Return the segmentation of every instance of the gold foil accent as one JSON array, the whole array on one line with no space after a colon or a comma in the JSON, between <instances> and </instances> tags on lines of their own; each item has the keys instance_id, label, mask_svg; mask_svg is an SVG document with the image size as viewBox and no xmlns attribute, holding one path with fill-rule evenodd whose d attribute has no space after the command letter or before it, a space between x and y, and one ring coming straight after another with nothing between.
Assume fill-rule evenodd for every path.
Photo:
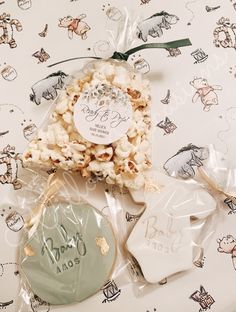
<instances>
[{"instance_id":1,"label":"gold foil accent","mask_svg":"<svg viewBox=\"0 0 236 312\"><path fill-rule=\"evenodd\" d=\"M103 255L107 255L108 252L110 248L108 244L107 243L106 239L103 237L96 237L95 240L98 247L100 247L101 254Z\"/></svg>"},{"instance_id":2,"label":"gold foil accent","mask_svg":"<svg viewBox=\"0 0 236 312\"><path fill-rule=\"evenodd\" d=\"M35 254L31 246L29 245L28 245L24 247L24 251L26 256L30 257L35 255Z\"/></svg>"},{"instance_id":3,"label":"gold foil accent","mask_svg":"<svg viewBox=\"0 0 236 312\"><path fill-rule=\"evenodd\" d=\"M150 192L156 192L160 193L162 188L163 188L163 185L159 185L154 181L150 179L147 179L145 182L144 189L145 191Z\"/></svg>"}]
</instances>

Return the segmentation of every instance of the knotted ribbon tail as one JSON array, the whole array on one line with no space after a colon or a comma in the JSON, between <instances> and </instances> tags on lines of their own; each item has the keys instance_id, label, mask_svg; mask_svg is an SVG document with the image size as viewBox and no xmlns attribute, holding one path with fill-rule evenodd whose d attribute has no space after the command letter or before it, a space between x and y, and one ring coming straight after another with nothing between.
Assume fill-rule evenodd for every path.
<instances>
[{"instance_id":1,"label":"knotted ribbon tail","mask_svg":"<svg viewBox=\"0 0 236 312\"><path fill-rule=\"evenodd\" d=\"M86 56L82 57L76 57L64 60L51 64L47 66L49 68L57 65L61 65L60 64L72 61L82 59L94 59L98 60L102 58L101 57L91 56Z\"/></svg>"},{"instance_id":2,"label":"knotted ribbon tail","mask_svg":"<svg viewBox=\"0 0 236 312\"><path fill-rule=\"evenodd\" d=\"M114 52L113 56L111 58L120 60L124 60L127 61L130 55L131 55L139 51L144 49L157 48L166 49L183 47L192 45L191 41L188 39L181 39L183 40L178 40L170 42L164 43L154 43L144 44L136 47L129 50L124 53L118 52Z\"/></svg>"},{"instance_id":3,"label":"knotted ribbon tail","mask_svg":"<svg viewBox=\"0 0 236 312\"><path fill-rule=\"evenodd\" d=\"M202 167L199 167L198 170L202 179L206 182L207 186L216 193L224 195L225 197L229 197L230 198L235 197L235 194L231 194L227 192L226 192L213 180L210 177Z\"/></svg>"},{"instance_id":4,"label":"knotted ribbon tail","mask_svg":"<svg viewBox=\"0 0 236 312\"><path fill-rule=\"evenodd\" d=\"M119 60L123 60L127 61L130 55L126 53L116 52L115 51L111 58L114 59Z\"/></svg>"}]
</instances>

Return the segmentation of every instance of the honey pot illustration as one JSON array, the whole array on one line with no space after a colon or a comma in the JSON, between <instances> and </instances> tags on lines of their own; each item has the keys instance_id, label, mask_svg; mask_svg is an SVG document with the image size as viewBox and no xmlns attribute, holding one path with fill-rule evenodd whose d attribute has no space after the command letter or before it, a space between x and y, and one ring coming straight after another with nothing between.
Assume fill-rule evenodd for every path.
<instances>
[{"instance_id":1,"label":"honey pot illustration","mask_svg":"<svg viewBox=\"0 0 236 312\"><path fill-rule=\"evenodd\" d=\"M7 81L12 81L16 79L18 75L16 71L12 66L8 65L4 67L0 72L2 76L2 78L6 80Z\"/></svg>"}]
</instances>

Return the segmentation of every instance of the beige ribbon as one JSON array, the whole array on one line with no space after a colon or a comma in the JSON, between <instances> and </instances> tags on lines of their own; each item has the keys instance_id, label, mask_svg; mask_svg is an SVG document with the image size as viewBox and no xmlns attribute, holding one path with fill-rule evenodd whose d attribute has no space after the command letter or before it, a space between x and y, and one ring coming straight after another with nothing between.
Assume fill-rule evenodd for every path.
<instances>
[{"instance_id":1,"label":"beige ribbon","mask_svg":"<svg viewBox=\"0 0 236 312\"><path fill-rule=\"evenodd\" d=\"M213 192L224 195L225 196L228 198L232 199L232 202L236 204L236 200L235 195L226 192L214 181L213 181L202 167L200 167L199 166L198 171L201 177L207 184Z\"/></svg>"},{"instance_id":2,"label":"beige ribbon","mask_svg":"<svg viewBox=\"0 0 236 312\"><path fill-rule=\"evenodd\" d=\"M63 185L63 182L57 178L55 178L55 173L49 176L47 182L43 196L39 203L36 207L31 210L31 214L25 224L26 229L31 229L34 225L34 229L38 224L44 208L45 208L46 204L59 190Z\"/></svg>"}]
</instances>

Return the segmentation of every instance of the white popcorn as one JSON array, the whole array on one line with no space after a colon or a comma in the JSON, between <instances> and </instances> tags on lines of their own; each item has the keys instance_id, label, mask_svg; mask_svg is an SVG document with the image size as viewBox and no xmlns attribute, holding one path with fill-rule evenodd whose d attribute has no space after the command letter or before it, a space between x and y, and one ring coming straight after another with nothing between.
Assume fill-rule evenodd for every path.
<instances>
[{"instance_id":1,"label":"white popcorn","mask_svg":"<svg viewBox=\"0 0 236 312\"><path fill-rule=\"evenodd\" d=\"M28 146L29 146L29 150L32 149L32 150L37 149L38 145L35 141L31 141L33 142L30 142Z\"/></svg>"},{"instance_id":2,"label":"white popcorn","mask_svg":"<svg viewBox=\"0 0 236 312\"><path fill-rule=\"evenodd\" d=\"M99 83L103 82L101 83L106 83L107 81L106 77L103 73L99 72L94 72L93 76L93 80L98 81Z\"/></svg>"},{"instance_id":3,"label":"white popcorn","mask_svg":"<svg viewBox=\"0 0 236 312\"><path fill-rule=\"evenodd\" d=\"M68 108L72 113L74 110L74 106L73 101L70 101L68 104Z\"/></svg>"},{"instance_id":4,"label":"white popcorn","mask_svg":"<svg viewBox=\"0 0 236 312\"><path fill-rule=\"evenodd\" d=\"M124 159L130 156L131 151L127 150L128 151L125 151L119 148L116 148L115 152L117 156L123 159Z\"/></svg>"},{"instance_id":5,"label":"white popcorn","mask_svg":"<svg viewBox=\"0 0 236 312\"><path fill-rule=\"evenodd\" d=\"M107 176L105 180L107 184L111 184L111 185L116 183L116 180L112 178L109 176L108 177Z\"/></svg>"},{"instance_id":6,"label":"white popcorn","mask_svg":"<svg viewBox=\"0 0 236 312\"><path fill-rule=\"evenodd\" d=\"M105 148L104 149L102 145L100 149L98 145L98 148L96 148L97 151L95 153L95 158L100 161L102 162L106 161L110 161L113 155L113 151L112 147Z\"/></svg>"},{"instance_id":7,"label":"white popcorn","mask_svg":"<svg viewBox=\"0 0 236 312\"><path fill-rule=\"evenodd\" d=\"M32 162L36 162L39 161L40 157L40 153L41 154L39 150L33 150L31 154L33 156L31 158Z\"/></svg>"},{"instance_id":8,"label":"white popcorn","mask_svg":"<svg viewBox=\"0 0 236 312\"><path fill-rule=\"evenodd\" d=\"M150 84L146 84L146 80L143 79L141 74L140 73L136 73L133 78L133 79L130 80L129 84L131 88L136 89L140 91L148 87L149 85Z\"/></svg>"},{"instance_id":9,"label":"white popcorn","mask_svg":"<svg viewBox=\"0 0 236 312\"><path fill-rule=\"evenodd\" d=\"M99 174L103 174L106 178L107 174L108 176L112 176L114 173L113 169L114 165L114 163L112 162L100 162L96 160L92 161L91 161L88 166L88 170L92 172L96 175Z\"/></svg>"},{"instance_id":10,"label":"white popcorn","mask_svg":"<svg viewBox=\"0 0 236 312\"><path fill-rule=\"evenodd\" d=\"M45 145L45 143L52 144L56 144L57 142L55 132L53 130L52 126L49 126L48 130L49 131L45 133L45 137L42 138L42 141ZM55 125L57 125L56 123Z\"/></svg>"},{"instance_id":11,"label":"white popcorn","mask_svg":"<svg viewBox=\"0 0 236 312\"><path fill-rule=\"evenodd\" d=\"M99 62L95 63L95 70L96 70L105 76L111 76L115 74L115 71L114 66L107 62Z\"/></svg>"},{"instance_id":12,"label":"white popcorn","mask_svg":"<svg viewBox=\"0 0 236 312\"><path fill-rule=\"evenodd\" d=\"M117 73L116 74L113 80L113 84L116 86L121 87L126 87L128 85L129 77L127 74L123 74L125 73L121 71Z\"/></svg>"},{"instance_id":13,"label":"white popcorn","mask_svg":"<svg viewBox=\"0 0 236 312\"><path fill-rule=\"evenodd\" d=\"M136 153L134 157L135 162L138 164L143 163L145 160L145 154L138 152L140 153Z\"/></svg>"},{"instance_id":14,"label":"white popcorn","mask_svg":"<svg viewBox=\"0 0 236 312\"><path fill-rule=\"evenodd\" d=\"M115 152L117 156L121 158L125 158L129 157L130 154L133 150L133 146L128 140L127 136L123 136L116 144L116 147Z\"/></svg>"},{"instance_id":15,"label":"white popcorn","mask_svg":"<svg viewBox=\"0 0 236 312\"><path fill-rule=\"evenodd\" d=\"M88 178L95 175L99 180L104 179L107 183L137 189L145 185L145 180L143 172L150 167L151 163L150 156L150 143L149 139L150 125L151 120L150 115L150 93L149 82L143 78L141 74L133 71L129 67L125 62L99 60L99 61L90 62L83 70L73 75L65 89L61 91L61 96L57 99L53 113L51 111L48 126L38 130L37 135L30 144L28 148L23 155L24 164L39 165L73 171L80 171L82 176ZM81 136L75 127L73 118L74 112L74 106L76 102L85 91L102 83L121 89L126 93L131 102L133 110L133 114L129 129L125 135L118 140L108 145L98 144L91 143Z\"/></svg>"},{"instance_id":16,"label":"white popcorn","mask_svg":"<svg viewBox=\"0 0 236 312\"><path fill-rule=\"evenodd\" d=\"M50 119L52 122L57 122L58 120L58 115L55 111L51 114Z\"/></svg>"},{"instance_id":17,"label":"white popcorn","mask_svg":"<svg viewBox=\"0 0 236 312\"><path fill-rule=\"evenodd\" d=\"M127 159L124 162L124 172L126 172L132 174L137 174L139 171L137 167L137 166L134 161Z\"/></svg>"},{"instance_id":18,"label":"white popcorn","mask_svg":"<svg viewBox=\"0 0 236 312\"><path fill-rule=\"evenodd\" d=\"M127 136L130 138L134 138L137 134L137 124L133 119L132 124L130 128L127 133Z\"/></svg>"},{"instance_id":19,"label":"white popcorn","mask_svg":"<svg viewBox=\"0 0 236 312\"><path fill-rule=\"evenodd\" d=\"M53 161L58 162L63 162L65 161L65 157L63 157L63 156L59 151L55 150L51 150L50 153L50 157Z\"/></svg>"},{"instance_id":20,"label":"white popcorn","mask_svg":"<svg viewBox=\"0 0 236 312\"><path fill-rule=\"evenodd\" d=\"M49 150L45 147L46 148L42 150L41 155L41 159L44 161L48 161L51 157L51 151Z\"/></svg>"},{"instance_id":21,"label":"white popcorn","mask_svg":"<svg viewBox=\"0 0 236 312\"><path fill-rule=\"evenodd\" d=\"M62 117L64 121L68 124L71 124L73 121L73 116L71 112L70 111L66 111L66 113L64 113Z\"/></svg>"},{"instance_id":22,"label":"white popcorn","mask_svg":"<svg viewBox=\"0 0 236 312\"><path fill-rule=\"evenodd\" d=\"M83 153L78 152L74 152L73 154L73 158L75 162L80 164L84 162L85 159Z\"/></svg>"},{"instance_id":23,"label":"white popcorn","mask_svg":"<svg viewBox=\"0 0 236 312\"><path fill-rule=\"evenodd\" d=\"M74 142L69 143L69 146L73 149L80 152L84 152L86 149L86 145L78 143L76 141L72 141Z\"/></svg>"},{"instance_id":24,"label":"white popcorn","mask_svg":"<svg viewBox=\"0 0 236 312\"><path fill-rule=\"evenodd\" d=\"M138 150L142 152L148 151L150 148L150 142L148 140L144 140L141 142L140 143L138 147Z\"/></svg>"},{"instance_id":25,"label":"white popcorn","mask_svg":"<svg viewBox=\"0 0 236 312\"><path fill-rule=\"evenodd\" d=\"M64 114L68 109L68 99L66 98L60 101L56 104L55 111L60 114Z\"/></svg>"},{"instance_id":26,"label":"white popcorn","mask_svg":"<svg viewBox=\"0 0 236 312\"><path fill-rule=\"evenodd\" d=\"M67 158L68 158L72 157L73 153L73 151L71 150L69 145L65 145L61 150L62 154Z\"/></svg>"},{"instance_id":27,"label":"white popcorn","mask_svg":"<svg viewBox=\"0 0 236 312\"><path fill-rule=\"evenodd\" d=\"M145 179L143 175L141 174L140 174L135 177L129 178L124 178L123 181L124 185L128 188L134 189L138 189L144 186L145 182Z\"/></svg>"},{"instance_id":28,"label":"white popcorn","mask_svg":"<svg viewBox=\"0 0 236 312\"><path fill-rule=\"evenodd\" d=\"M48 127L49 131L50 137L48 137L48 142L55 144L59 145L57 146L62 146L68 142L69 142L69 136L65 128L59 123L54 123L56 124L53 124Z\"/></svg>"}]
</instances>

